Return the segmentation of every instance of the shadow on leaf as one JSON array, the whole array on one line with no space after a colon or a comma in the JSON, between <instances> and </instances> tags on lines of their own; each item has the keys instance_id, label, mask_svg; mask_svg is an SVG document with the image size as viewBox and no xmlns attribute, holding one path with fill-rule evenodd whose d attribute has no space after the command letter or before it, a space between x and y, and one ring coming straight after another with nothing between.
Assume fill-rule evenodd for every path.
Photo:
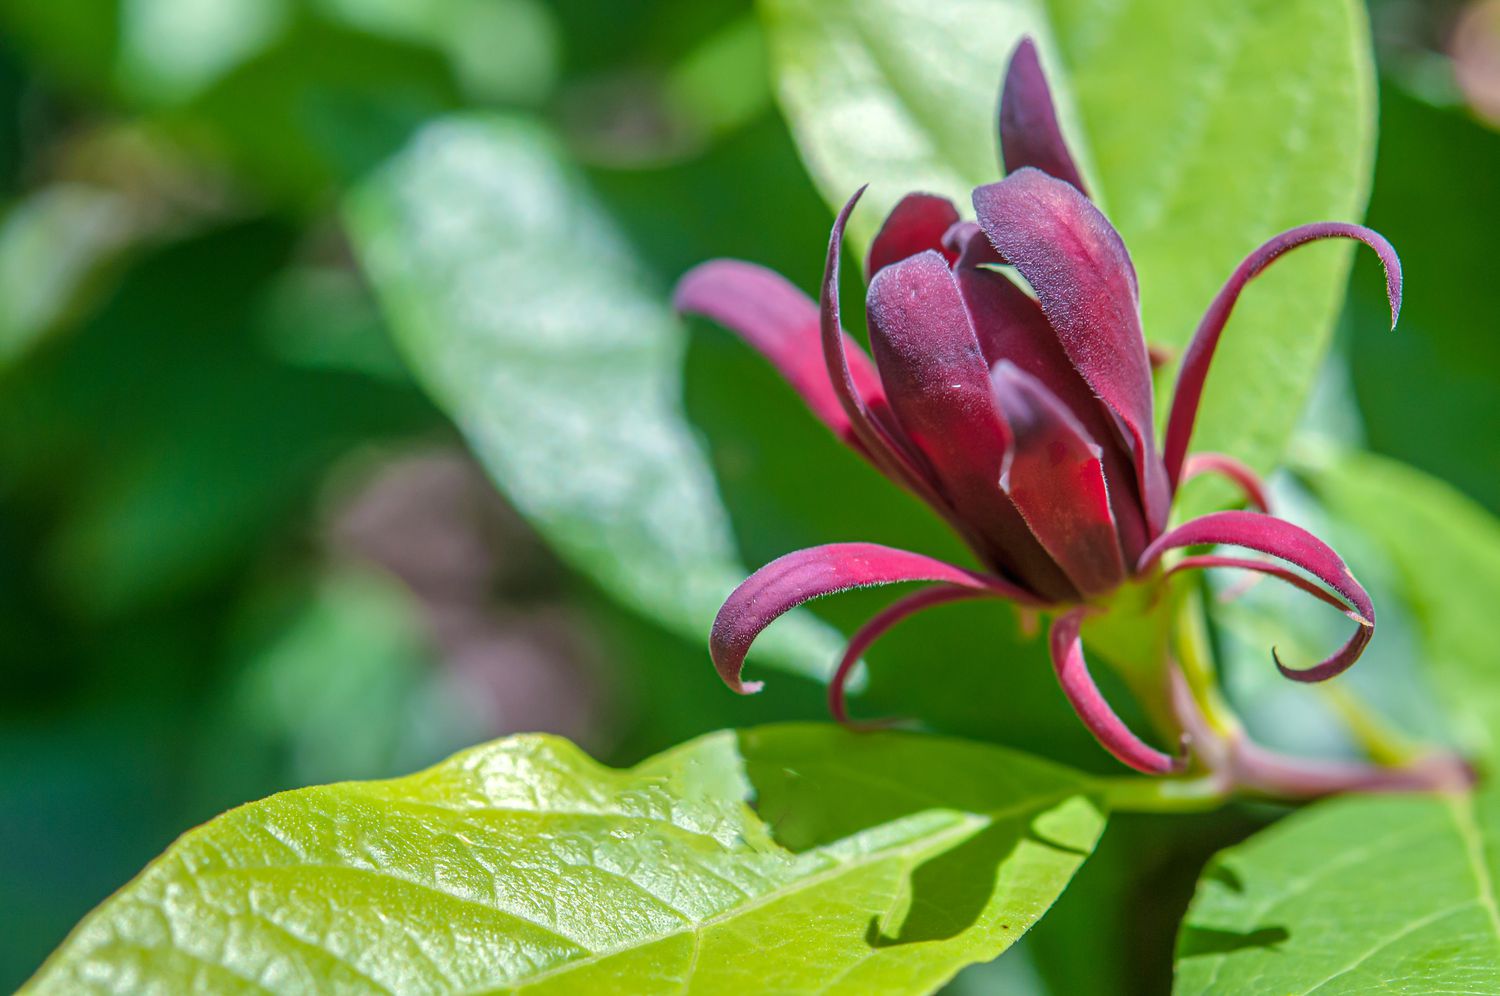
<instances>
[{"instance_id":1,"label":"shadow on leaf","mask_svg":"<svg viewBox=\"0 0 1500 996\"><path fill-rule=\"evenodd\" d=\"M1248 932L1239 932L1186 925L1182 930L1178 945L1178 958L1186 958L1203 955L1221 955L1252 948L1273 948L1288 940L1290 935L1286 928L1280 926L1263 928Z\"/></svg>"}]
</instances>

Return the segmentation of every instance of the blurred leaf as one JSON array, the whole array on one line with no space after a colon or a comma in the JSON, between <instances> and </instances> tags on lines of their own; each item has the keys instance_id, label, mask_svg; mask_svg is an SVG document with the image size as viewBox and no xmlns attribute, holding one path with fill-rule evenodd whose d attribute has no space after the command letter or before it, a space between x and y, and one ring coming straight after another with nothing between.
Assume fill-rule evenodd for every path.
<instances>
[{"instance_id":1,"label":"blurred leaf","mask_svg":"<svg viewBox=\"0 0 1500 996\"><path fill-rule=\"evenodd\" d=\"M821 726L784 726L709 735L622 772L600 767L564 740L522 736L471 750L421 774L387 782L349 783L288 793L236 810L190 833L84 922L34 979L29 992L64 992L82 985L334 988L358 991L513 987L558 992L926 991L1010 946L1050 905L1097 840L1104 818L1086 797L1087 783L1054 766L996 749L900 734L860 735Z\"/></svg>"},{"instance_id":2,"label":"blurred leaf","mask_svg":"<svg viewBox=\"0 0 1500 996\"><path fill-rule=\"evenodd\" d=\"M261 633L246 668L229 692L226 718L211 733L221 743L233 733L262 748L272 747L286 756L273 777L260 777L253 785L298 786L345 779L380 777L428 763L487 734L481 714L459 698L458 688L444 688L421 612L402 585L376 572L345 569L329 572L281 624ZM236 747L243 764L254 748Z\"/></svg>"},{"instance_id":3,"label":"blurred leaf","mask_svg":"<svg viewBox=\"0 0 1500 996\"><path fill-rule=\"evenodd\" d=\"M566 559L635 608L688 635L702 638L725 594L747 574L735 556L727 519L702 452L684 424L680 396L682 328L615 228L542 130L519 120L474 116L432 124L350 201L349 216L361 257L407 355L439 403L447 407L498 484ZM806 618L790 621L763 641L766 659L803 673L822 673L835 656L832 635Z\"/></svg>"},{"instance_id":4,"label":"blurred leaf","mask_svg":"<svg viewBox=\"0 0 1500 996\"><path fill-rule=\"evenodd\" d=\"M0 221L0 302L0 367L10 364L78 308L79 301L102 266L128 242L134 228L132 207L120 194L78 184L60 184L41 190L16 205Z\"/></svg>"},{"instance_id":5,"label":"blurred leaf","mask_svg":"<svg viewBox=\"0 0 1500 996\"><path fill-rule=\"evenodd\" d=\"M467 95L479 101L538 102L547 96L557 77L560 45L551 10L537 0L312 0L329 15L373 33L428 45L447 54Z\"/></svg>"},{"instance_id":6,"label":"blurred leaf","mask_svg":"<svg viewBox=\"0 0 1500 996\"><path fill-rule=\"evenodd\" d=\"M1491 276L1495 221L1500 215L1500 136L1458 111L1435 108L1390 85L1381 92L1381 146L1369 219L1401 251L1409 292L1396 333L1386 331L1378 267L1360 264L1351 290L1349 358L1370 447L1451 482L1500 514L1500 447L1494 446L1495 399L1500 396L1500 337L1495 336L1496 316L1500 314L1500 284Z\"/></svg>"},{"instance_id":7,"label":"blurred leaf","mask_svg":"<svg viewBox=\"0 0 1500 996\"><path fill-rule=\"evenodd\" d=\"M1500 795L1489 789L1474 795L1350 798L1317 804L1218 856L1207 868L1178 939L1176 994L1243 993L1493 992L1500 988L1500 918L1495 899L1496 855L1500 848Z\"/></svg>"},{"instance_id":8,"label":"blurred leaf","mask_svg":"<svg viewBox=\"0 0 1500 996\"><path fill-rule=\"evenodd\" d=\"M235 66L272 44L288 22L288 0L120 0L121 44L118 75L126 92L148 104L174 104L191 98Z\"/></svg>"},{"instance_id":9,"label":"blurred leaf","mask_svg":"<svg viewBox=\"0 0 1500 996\"><path fill-rule=\"evenodd\" d=\"M1343 453L1308 462L1300 469L1315 492L1333 513L1364 533L1389 557L1397 572L1401 596L1418 622L1421 653L1465 744L1495 758L1500 750L1500 665L1495 652L1495 606L1500 603L1500 522L1448 485L1402 464L1369 454Z\"/></svg>"},{"instance_id":10,"label":"blurred leaf","mask_svg":"<svg viewBox=\"0 0 1500 996\"><path fill-rule=\"evenodd\" d=\"M829 203L842 204L861 183L871 182L870 194L851 224L857 248L865 246L886 209L911 189L947 194L967 210L971 187L998 179L995 125L997 89L1010 53L1023 32L1036 35L1050 65L1068 129L1096 191L1130 248L1140 277L1144 323L1150 342L1182 348L1217 289L1244 255L1281 229L1313 220L1357 218L1364 205L1373 150L1373 86L1365 14L1356 0L1291 0L1275 3L1214 0L1185 7L1174 0L1130 0L1103 11L1084 0L1052 0L1042 5L974 0L939 5L911 0L853 2L762 0L782 102L813 174ZM1304 249L1295 262L1272 270L1243 302L1218 354L1219 375L1209 381L1195 439L1198 448L1230 452L1265 470L1274 464L1293 427L1329 337L1347 272L1348 246Z\"/></svg>"},{"instance_id":11,"label":"blurred leaf","mask_svg":"<svg viewBox=\"0 0 1500 996\"><path fill-rule=\"evenodd\" d=\"M746 16L715 32L673 68L668 84L669 93L682 111L704 130L710 132L726 132L742 126L761 114L769 105L770 93L765 42L760 24L752 17Z\"/></svg>"}]
</instances>

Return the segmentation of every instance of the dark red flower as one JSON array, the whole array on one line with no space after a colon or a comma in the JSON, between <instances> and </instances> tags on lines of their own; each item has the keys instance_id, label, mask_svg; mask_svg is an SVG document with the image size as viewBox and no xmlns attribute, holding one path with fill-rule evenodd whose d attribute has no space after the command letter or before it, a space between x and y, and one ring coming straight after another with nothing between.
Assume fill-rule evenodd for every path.
<instances>
[{"instance_id":1,"label":"dark red flower","mask_svg":"<svg viewBox=\"0 0 1500 996\"><path fill-rule=\"evenodd\" d=\"M788 554L758 571L731 595L715 620L710 647L721 677L738 692L760 688L740 678L745 652L766 624L809 599L857 587L921 580L934 585L896 603L855 634L830 689L833 710L843 719L843 680L870 642L902 618L928 605L991 596L1054 613L1050 644L1060 682L1081 718L1115 757L1142 771L1167 772L1179 762L1131 735L1100 695L1081 656L1080 625L1097 602L1132 577L1155 574L1168 550L1214 544L1245 547L1297 567L1323 584L1270 561L1211 555L1187 556L1169 569L1235 566L1277 577L1341 608L1358 626L1342 649L1310 669L1278 668L1293 679L1318 682L1352 665L1374 632L1374 606L1336 553L1307 531L1265 513L1265 495L1251 470L1228 456L1186 453L1211 357L1235 302L1248 281L1288 250L1319 238L1354 238L1374 248L1386 269L1393 321L1400 307L1400 261L1380 234L1343 222L1306 225L1281 234L1250 253L1212 303L1185 354L1162 446L1154 437L1151 363L1140 323L1137 277L1120 235L1091 201L1062 137L1035 48L1028 38L1013 55L1002 95L998 127L1007 176L972 193L977 223L966 221L946 198L912 193L896 205L869 250L867 312L873 361L840 327L837 285L844 226L862 191L854 194L834 222L818 304L769 269L729 259L704 263L682 278L674 298L680 311L708 316L743 336L780 370L823 422L884 474L921 497L965 540L986 569L977 573L913 553L865 543L831 544ZM1182 479L1201 471L1219 472L1240 485L1258 512L1222 511L1167 529L1169 506ZM1028 292L1000 266L1019 272Z\"/></svg>"}]
</instances>

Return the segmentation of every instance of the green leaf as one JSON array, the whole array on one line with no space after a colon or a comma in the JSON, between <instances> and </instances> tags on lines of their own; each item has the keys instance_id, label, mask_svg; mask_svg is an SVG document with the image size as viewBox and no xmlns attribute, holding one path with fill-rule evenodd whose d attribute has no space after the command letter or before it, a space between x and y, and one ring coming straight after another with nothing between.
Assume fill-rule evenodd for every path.
<instances>
[{"instance_id":1,"label":"green leaf","mask_svg":"<svg viewBox=\"0 0 1500 996\"><path fill-rule=\"evenodd\" d=\"M1350 798L1316 805L1218 856L1205 872L1178 939L1177 994L1299 993L1476 993L1500 991L1500 914L1496 907L1497 850L1500 846L1500 795L1488 789L1475 796Z\"/></svg>"},{"instance_id":2,"label":"green leaf","mask_svg":"<svg viewBox=\"0 0 1500 996\"><path fill-rule=\"evenodd\" d=\"M724 596L748 573L737 559L728 520L705 456L686 426L681 399L682 327L619 233L544 130L525 122L496 116L455 117L430 125L350 201L349 217L361 257L407 356L440 404L454 417L498 484L566 559L633 607L695 639L703 639ZM806 617L790 619L762 639L764 659L804 673L822 673L837 657L834 635Z\"/></svg>"},{"instance_id":3,"label":"green leaf","mask_svg":"<svg viewBox=\"0 0 1500 996\"><path fill-rule=\"evenodd\" d=\"M999 179L995 127L997 89L1010 53L1023 32L1037 37L1055 82L1066 127L1095 191L1130 248L1140 277L1144 325L1150 341L1173 349L1183 347L1215 292L1246 252L1282 229L1313 220L1358 218L1366 201L1374 138L1373 80L1364 10L1355 0L1291 0L1275 4L1217 0L1187 5L1170 0L1122 0L1103 9L1087 0L1029 3L983 0L938 4L907 0L762 0L782 102L809 167L827 200L840 206L862 182L872 186L850 227L857 246L864 247L886 210L908 190L945 193L967 209L971 187ZM1289 436L1331 333L1347 270L1349 246L1302 249L1295 261L1273 269L1241 302L1216 364L1235 373L1210 379L1195 439L1196 447L1231 452L1266 470L1272 466Z\"/></svg>"},{"instance_id":4,"label":"green leaf","mask_svg":"<svg viewBox=\"0 0 1500 996\"><path fill-rule=\"evenodd\" d=\"M71 992L83 988L256 990L589 992L593 993L916 992L935 989L965 965L999 955L1045 911L1092 848L1104 822L1082 779L1063 769L996 748L907 734L858 735L827 726L802 725L712 734L622 771L599 766L566 741L543 736L515 737L471 750L417 775L385 782L349 783L285 793L233 811L190 833L81 924L31 983L32 992Z\"/></svg>"},{"instance_id":5,"label":"green leaf","mask_svg":"<svg viewBox=\"0 0 1500 996\"><path fill-rule=\"evenodd\" d=\"M1383 550L1397 572L1401 596L1418 622L1422 656L1464 743L1492 757L1500 750L1500 663L1495 656L1494 620L1496 603L1500 603L1500 522L1446 483L1397 462L1369 454L1345 453L1306 461L1300 471L1331 512L1362 532Z\"/></svg>"}]
</instances>

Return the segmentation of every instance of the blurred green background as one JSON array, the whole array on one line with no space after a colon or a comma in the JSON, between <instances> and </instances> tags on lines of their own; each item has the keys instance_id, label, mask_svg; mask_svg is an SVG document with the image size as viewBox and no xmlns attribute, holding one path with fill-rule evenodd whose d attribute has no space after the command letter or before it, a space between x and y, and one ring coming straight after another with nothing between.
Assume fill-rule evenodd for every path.
<instances>
[{"instance_id":1,"label":"blurred green background","mask_svg":"<svg viewBox=\"0 0 1500 996\"><path fill-rule=\"evenodd\" d=\"M188 827L226 808L291 786L409 772L469 743L523 729L562 732L610 763L627 763L706 729L822 714L820 687L780 674L758 700L727 695L702 649L623 608L559 562L498 493L404 368L342 230L340 195L430 118L465 107L515 109L550 123L662 288L697 260L732 253L812 282L829 222L772 100L762 37L746 0L0 0L0 910L0 989L21 983L81 916ZM1381 78L1380 148L1369 221L1401 249L1409 290L1400 333L1386 332L1378 269L1361 258L1312 428L1426 469L1499 513L1500 282L1491 273L1500 200L1500 4L1371 1ZM710 451L746 563L758 564L801 544L854 535L942 552L953 545L938 527L815 428L771 371L725 334L702 327L690 342L685 375L687 411ZM1112 975L1159 992L1175 927L1203 859L1268 818L1244 808L1190 823L1122 818L1057 909L1011 958L959 978L968 991L1083 992ZM1101 757L1064 711L1045 666L965 672L972 685L922 713L933 728L1019 745L1098 769ZM861 710L899 712L936 681L935 667L901 663L982 658L998 623L980 606L954 606L891 635ZM845 630L879 600L854 595L817 611Z\"/></svg>"}]
</instances>

